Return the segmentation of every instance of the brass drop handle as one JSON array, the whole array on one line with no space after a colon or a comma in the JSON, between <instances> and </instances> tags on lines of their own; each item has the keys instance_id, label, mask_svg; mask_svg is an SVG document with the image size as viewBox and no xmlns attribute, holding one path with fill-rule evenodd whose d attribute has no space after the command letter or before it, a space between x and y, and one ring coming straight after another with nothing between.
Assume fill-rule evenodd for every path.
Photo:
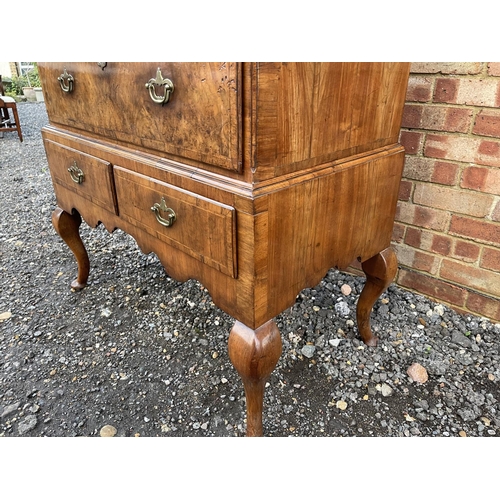
<instances>
[{"instance_id":1,"label":"brass drop handle","mask_svg":"<svg viewBox=\"0 0 500 500\"><path fill-rule=\"evenodd\" d=\"M166 227L171 227L176 220L176 214L172 208L167 207L164 197L163 196L160 203L155 203L151 209L155 214L157 221L162 225ZM159 212L168 213L167 218L162 217Z\"/></svg>"},{"instance_id":2,"label":"brass drop handle","mask_svg":"<svg viewBox=\"0 0 500 500\"><path fill-rule=\"evenodd\" d=\"M68 172L70 173L71 178L75 183L79 184L83 183L84 179L84 173L77 165L77 164L75 160L72 166L68 168Z\"/></svg>"},{"instance_id":3,"label":"brass drop handle","mask_svg":"<svg viewBox=\"0 0 500 500\"><path fill-rule=\"evenodd\" d=\"M152 78L145 84L146 88L148 88L151 99L156 103L163 105L169 101L170 97L174 90L174 85L171 80L167 78L163 78L160 67L157 70L156 78ZM163 96L158 96L156 92L156 86L164 86Z\"/></svg>"},{"instance_id":4,"label":"brass drop handle","mask_svg":"<svg viewBox=\"0 0 500 500\"><path fill-rule=\"evenodd\" d=\"M67 93L71 93L73 91L74 85L74 77L70 74L68 74L66 69L65 67L64 72L64 73L59 76L58 79L59 82L62 90Z\"/></svg>"}]
</instances>

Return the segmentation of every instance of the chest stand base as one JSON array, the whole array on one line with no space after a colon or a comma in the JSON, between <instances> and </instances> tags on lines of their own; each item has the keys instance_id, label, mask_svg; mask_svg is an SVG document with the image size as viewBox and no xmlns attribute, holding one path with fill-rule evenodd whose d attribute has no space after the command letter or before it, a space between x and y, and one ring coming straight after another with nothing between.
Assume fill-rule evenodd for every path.
<instances>
[{"instance_id":1,"label":"chest stand base","mask_svg":"<svg viewBox=\"0 0 500 500\"><path fill-rule=\"evenodd\" d=\"M228 351L231 362L242 379L246 398L247 420L247 436L263 436L263 403L265 386L281 355L282 345L280 332L274 320L271 320L254 330L240 322L236 321L230 333L228 343ZM369 346L376 346L378 338L372 334L370 323L370 315L374 304L394 279L397 269L397 259L394 251L391 246L363 263L362 267L367 279L358 301L357 310L357 321L361 339ZM79 234L79 230L82 220L80 215L76 210L71 214L57 207L52 214L52 222L56 231L74 254L78 267L78 274L76 279L72 281L71 287L78 290L82 289L86 286L90 268L88 254Z\"/></svg>"}]
</instances>

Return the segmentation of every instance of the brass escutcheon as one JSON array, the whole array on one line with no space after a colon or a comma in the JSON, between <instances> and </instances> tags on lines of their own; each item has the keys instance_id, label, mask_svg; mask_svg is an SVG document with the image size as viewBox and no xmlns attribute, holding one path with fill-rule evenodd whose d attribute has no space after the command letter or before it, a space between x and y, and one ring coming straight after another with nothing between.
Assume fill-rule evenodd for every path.
<instances>
[{"instance_id":1,"label":"brass escutcheon","mask_svg":"<svg viewBox=\"0 0 500 500\"><path fill-rule=\"evenodd\" d=\"M75 160L72 166L68 168L68 172L70 173L71 178L75 183L79 184L83 183L84 179L84 173L77 165L76 161Z\"/></svg>"},{"instance_id":2,"label":"brass escutcheon","mask_svg":"<svg viewBox=\"0 0 500 500\"><path fill-rule=\"evenodd\" d=\"M176 220L176 214L172 208L167 207L164 197L163 196L160 203L155 203L151 209L155 214L157 221L162 225L166 227L171 227ZM160 211L168 214L168 218L165 218L160 215Z\"/></svg>"},{"instance_id":3,"label":"brass escutcheon","mask_svg":"<svg viewBox=\"0 0 500 500\"><path fill-rule=\"evenodd\" d=\"M161 69L159 67L157 70L156 78L153 78L148 81L145 86L148 88L151 99L156 103L163 105L169 101L171 95L174 90L174 86L171 80L167 78L164 79L161 73ZM164 96L158 96L156 92L156 86L164 86Z\"/></svg>"},{"instance_id":4,"label":"brass escutcheon","mask_svg":"<svg viewBox=\"0 0 500 500\"><path fill-rule=\"evenodd\" d=\"M73 91L74 85L74 77L70 74L68 74L66 69L65 67L64 71L65 72L58 77L58 78L61 88L64 92L69 93Z\"/></svg>"}]
</instances>

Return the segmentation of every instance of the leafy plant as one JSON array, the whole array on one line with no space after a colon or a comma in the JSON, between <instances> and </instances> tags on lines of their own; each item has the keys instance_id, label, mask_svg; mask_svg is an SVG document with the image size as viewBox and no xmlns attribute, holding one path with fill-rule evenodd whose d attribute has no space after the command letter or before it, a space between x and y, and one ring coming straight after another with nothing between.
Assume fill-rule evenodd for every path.
<instances>
[{"instance_id":1,"label":"leafy plant","mask_svg":"<svg viewBox=\"0 0 500 500\"><path fill-rule=\"evenodd\" d=\"M37 64L33 62L34 67L26 73L20 76L16 76L12 77L9 95L14 95L14 96L23 94L23 87L41 87L41 83L39 77Z\"/></svg>"}]
</instances>

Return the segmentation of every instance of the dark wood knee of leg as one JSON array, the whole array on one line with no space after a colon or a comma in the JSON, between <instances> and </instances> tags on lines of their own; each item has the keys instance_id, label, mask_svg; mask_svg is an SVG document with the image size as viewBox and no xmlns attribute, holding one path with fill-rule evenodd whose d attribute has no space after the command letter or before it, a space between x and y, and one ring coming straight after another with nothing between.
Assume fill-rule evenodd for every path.
<instances>
[{"instance_id":1,"label":"dark wood knee of leg","mask_svg":"<svg viewBox=\"0 0 500 500\"><path fill-rule=\"evenodd\" d=\"M358 328L361 338L367 345L372 346L377 345L377 338L373 335L370 324L370 316L373 305L392 282L397 272L397 260L396 255L393 249L389 247L373 257L362 263L362 268L366 275L366 282L358 301L357 308L357 318Z\"/></svg>"},{"instance_id":2,"label":"dark wood knee of leg","mask_svg":"<svg viewBox=\"0 0 500 500\"><path fill-rule=\"evenodd\" d=\"M71 282L71 287L79 290L86 286L89 274L90 267L88 255L79 233L79 229L82 221L80 214L77 212L73 214L66 212L58 207L54 211L52 215L52 222L56 231L65 242L73 253L76 259L78 267L78 274L76 279Z\"/></svg>"},{"instance_id":3,"label":"dark wood knee of leg","mask_svg":"<svg viewBox=\"0 0 500 500\"><path fill-rule=\"evenodd\" d=\"M263 435L262 422L262 415L265 384L276 365L281 354L282 348L280 332L274 321L272 320L254 330L237 321L231 331L229 338L228 348L231 361L241 377L244 385L247 409L247 436L259 436Z\"/></svg>"}]
</instances>

